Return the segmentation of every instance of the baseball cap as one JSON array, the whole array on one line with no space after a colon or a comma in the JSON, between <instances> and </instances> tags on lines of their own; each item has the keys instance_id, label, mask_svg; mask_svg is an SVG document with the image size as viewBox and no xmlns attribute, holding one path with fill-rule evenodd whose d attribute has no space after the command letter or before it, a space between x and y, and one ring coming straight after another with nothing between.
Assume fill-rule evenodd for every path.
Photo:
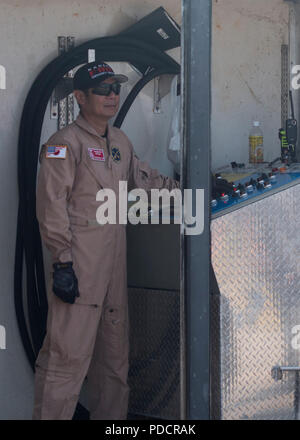
<instances>
[{"instance_id":1,"label":"baseball cap","mask_svg":"<svg viewBox=\"0 0 300 440\"><path fill-rule=\"evenodd\" d=\"M73 81L73 90L83 90L91 88L108 78L113 78L117 81L121 83L128 81L128 77L124 75L120 74L115 74L112 68L107 64L101 61L96 61L84 65L78 69L74 76Z\"/></svg>"}]
</instances>

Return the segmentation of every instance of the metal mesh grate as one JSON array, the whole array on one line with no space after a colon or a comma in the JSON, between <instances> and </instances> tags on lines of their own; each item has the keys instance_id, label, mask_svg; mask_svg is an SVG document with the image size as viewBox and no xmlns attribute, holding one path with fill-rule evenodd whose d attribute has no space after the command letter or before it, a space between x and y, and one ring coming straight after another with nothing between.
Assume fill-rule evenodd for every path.
<instances>
[{"instance_id":1,"label":"metal mesh grate","mask_svg":"<svg viewBox=\"0 0 300 440\"><path fill-rule=\"evenodd\" d=\"M179 291L165 291L137 288L128 288L129 300L130 326L130 365L129 378L130 394L129 413L167 419L180 419L180 413L180 324Z\"/></svg>"},{"instance_id":2,"label":"metal mesh grate","mask_svg":"<svg viewBox=\"0 0 300 440\"><path fill-rule=\"evenodd\" d=\"M62 99L58 102L58 129L61 129L72 123L74 120L74 99L73 94L69 94L66 98ZM67 37L58 37L59 53L60 55L72 49L75 45L75 38L69 36ZM65 75L65 78L71 78L74 76L73 69Z\"/></svg>"}]
</instances>

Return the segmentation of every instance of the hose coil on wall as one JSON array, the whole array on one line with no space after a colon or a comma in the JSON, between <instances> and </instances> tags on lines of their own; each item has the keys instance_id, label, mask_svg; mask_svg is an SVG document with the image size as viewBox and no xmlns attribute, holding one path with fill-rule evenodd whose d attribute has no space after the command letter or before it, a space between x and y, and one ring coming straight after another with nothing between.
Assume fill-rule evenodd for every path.
<instances>
[{"instance_id":1,"label":"hose coil on wall","mask_svg":"<svg viewBox=\"0 0 300 440\"><path fill-rule=\"evenodd\" d=\"M14 286L14 297L17 320L23 345L32 369L45 335L47 314L47 297L46 293L42 247L38 224L36 217L36 183L38 159L43 121L48 102L54 89L62 77L69 71L77 66L88 62L88 49L95 49L95 58L111 62L127 62L133 64L141 61L150 67L149 72L138 81L129 94L122 107L115 121L115 126L120 128L135 98L145 85L155 77L165 74L177 75L180 71L180 65L164 52L150 45L134 39L122 36L96 38L85 43L58 57L48 64L36 78L26 98L20 124L18 147L18 176L19 202L15 259ZM23 289L24 277L27 288Z\"/></svg>"}]
</instances>

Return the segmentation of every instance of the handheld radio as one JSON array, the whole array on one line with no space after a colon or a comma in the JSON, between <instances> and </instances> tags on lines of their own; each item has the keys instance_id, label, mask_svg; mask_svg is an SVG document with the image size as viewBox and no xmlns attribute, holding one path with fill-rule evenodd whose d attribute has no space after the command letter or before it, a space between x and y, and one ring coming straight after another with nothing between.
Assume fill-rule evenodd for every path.
<instances>
[{"instance_id":1,"label":"handheld radio","mask_svg":"<svg viewBox=\"0 0 300 440\"><path fill-rule=\"evenodd\" d=\"M289 152L290 157L292 161L294 161L296 157L296 153L297 133L297 121L295 118L293 100L292 93L293 92L289 91L289 95L291 104L291 118L286 120L286 139L288 144Z\"/></svg>"}]
</instances>

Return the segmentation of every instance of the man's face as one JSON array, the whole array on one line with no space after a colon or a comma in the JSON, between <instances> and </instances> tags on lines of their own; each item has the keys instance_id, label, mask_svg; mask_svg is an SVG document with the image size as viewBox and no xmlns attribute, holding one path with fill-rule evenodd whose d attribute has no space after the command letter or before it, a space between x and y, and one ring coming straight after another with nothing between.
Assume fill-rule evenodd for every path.
<instances>
[{"instance_id":1,"label":"man's face","mask_svg":"<svg viewBox=\"0 0 300 440\"><path fill-rule=\"evenodd\" d=\"M104 96L93 94L92 91L94 89L88 89L87 95L82 91L76 90L74 93L76 98L78 102L81 106L81 111L88 116L97 117L107 120L111 119L117 112L119 107L120 95L116 95L112 90L108 96ZM113 78L109 78L104 81L100 84L111 84L117 81Z\"/></svg>"}]
</instances>

